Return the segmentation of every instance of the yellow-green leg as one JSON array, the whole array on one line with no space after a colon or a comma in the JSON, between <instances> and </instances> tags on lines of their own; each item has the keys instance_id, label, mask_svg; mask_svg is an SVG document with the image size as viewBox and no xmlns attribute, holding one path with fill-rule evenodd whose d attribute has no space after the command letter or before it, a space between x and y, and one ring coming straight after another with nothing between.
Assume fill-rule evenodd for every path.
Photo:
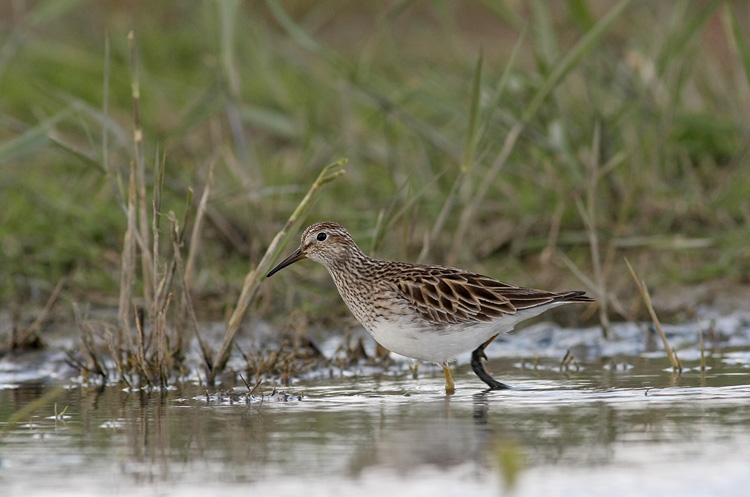
<instances>
[{"instance_id":1,"label":"yellow-green leg","mask_svg":"<svg viewBox=\"0 0 750 497\"><path fill-rule=\"evenodd\" d=\"M455 384L452 377L450 370L447 363L443 363L442 366L446 382L445 387L446 395L450 395L454 394L455 390Z\"/></svg>"}]
</instances>

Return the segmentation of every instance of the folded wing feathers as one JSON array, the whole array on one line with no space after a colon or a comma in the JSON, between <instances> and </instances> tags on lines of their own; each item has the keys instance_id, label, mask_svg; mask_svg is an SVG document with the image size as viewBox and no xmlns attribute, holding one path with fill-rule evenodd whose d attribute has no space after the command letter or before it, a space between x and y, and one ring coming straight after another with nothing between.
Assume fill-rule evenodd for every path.
<instances>
[{"instance_id":1,"label":"folded wing feathers","mask_svg":"<svg viewBox=\"0 0 750 497\"><path fill-rule=\"evenodd\" d=\"M514 314L517 310L529 308L555 301L575 300L586 301L589 297L582 296L582 292L570 292L561 294L517 287L480 275L446 268L435 268L427 274L409 275L397 283L398 289L418 310L429 322L451 324L465 322L488 322L507 314Z\"/></svg>"}]
</instances>

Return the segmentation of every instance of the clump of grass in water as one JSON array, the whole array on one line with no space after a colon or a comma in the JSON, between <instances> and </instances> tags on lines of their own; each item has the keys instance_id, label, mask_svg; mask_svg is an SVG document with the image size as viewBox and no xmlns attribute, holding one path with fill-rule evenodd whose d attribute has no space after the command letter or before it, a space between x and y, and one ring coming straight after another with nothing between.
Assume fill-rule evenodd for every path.
<instances>
[{"instance_id":1,"label":"clump of grass in water","mask_svg":"<svg viewBox=\"0 0 750 497\"><path fill-rule=\"evenodd\" d=\"M192 222L192 235L186 265L182 257L186 228L192 215L191 209L193 192L189 189L184 218L180 222L171 210L166 216L169 222L170 256L162 262L160 219L164 217L161 200L165 171L164 160L156 160L150 231L148 225L146 178L143 151L143 132L140 120L140 89L137 70L137 55L134 33L129 34L131 58L132 92L134 107L134 134L135 160L131 162L127 203L123 207L127 220L122 253L118 325L87 320L76 306L76 319L81 335L83 359L70 357L87 377L91 375L122 380L131 387L163 387L173 381L176 372L183 372L186 367L184 360L189 338L185 335L189 329L194 332L201 350L207 383L213 384L217 374L225 369L234 339L246 311L256 293L264 275L306 216L321 187L344 174L345 159L324 168L294 212L272 242L257 267L248 273L219 350L214 353L202 338L190 295L190 284L201 225L210 191L215 162L211 165L203 194ZM288 355L278 353L262 358L245 356L254 377L273 372L287 376L299 370L299 347L293 347ZM134 293L139 265L141 270L142 304L136 304ZM322 357L319 351L310 357Z\"/></svg>"},{"instance_id":2,"label":"clump of grass in water","mask_svg":"<svg viewBox=\"0 0 750 497\"><path fill-rule=\"evenodd\" d=\"M134 139L135 159L131 161L126 201L123 207L127 221L122 250L118 323L114 325L89 320L76 308L76 319L81 335L83 359L75 361L86 377L92 374L106 378L122 380L131 387L148 386L166 386L171 380L173 371L181 370L188 341L184 334L191 324L205 355L206 347L195 324L194 313L185 281L185 266L180 255L191 210L193 191L189 188L184 218L180 223L172 211L165 216L162 210L161 200L165 171L165 160L156 158L150 227L147 211L148 202L143 144L144 135L140 118L140 87L137 68L138 62L134 32L128 36L130 46L131 84L134 113ZM167 260L162 262L160 242L162 216L169 220L169 241L172 249ZM139 265L141 275L142 301L136 304L134 293ZM194 228L198 227L205 212L205 205L202 201L195 215ZM209 170L204 196L209 194L214 165ZM175 280L178 284L178 302L173 305ZM107 156L107 141L103 140L103 157ZM109 85L108 76L105 72L105 96Z\"/></svg>"}]
</instances>

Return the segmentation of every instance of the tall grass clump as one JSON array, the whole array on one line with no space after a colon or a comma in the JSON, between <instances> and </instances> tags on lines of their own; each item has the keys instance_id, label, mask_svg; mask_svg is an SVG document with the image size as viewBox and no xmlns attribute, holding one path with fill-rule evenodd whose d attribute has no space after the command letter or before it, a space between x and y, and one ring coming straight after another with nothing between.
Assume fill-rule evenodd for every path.
<instances>
[{"instance_id":1,"label":"tall grass clump","mask_svg":"<svg viewBox=\"0 0 750 497\"><path fill-rule=\"evenodd\" d=\"M200 225L205 214L205 201L201 201L196 212L193 205L193 191L189 188L182 219L178 220L174 211L163 212L162 199L166 169L164 157L157 155L154 161L152 175L148 176L144 148L144 131L141 119L141 96L136 36L132 31L128 34L131 74L131 93L133 105L133 158L125 178L116 170L112 172L118 185L122 185L123 211L126 221L121 257L120 286L117 323L109 324L89 319L76 305L76 319L81 335L83 359L72 358L86 375L94 374L123 381L132 387L165 387L183 367L183 362L192 330L205 357L208 353L207 346L200 336L186 276L187 270L182 254L189 222L195 230ZM107 129L103 129L102 154L104 168L108 169ZM203 198L208 196L213 175L213 165L209 170ZM197 238L193 238L188 254L188 261L193 260L193 250L197 248ZM104 80L104 96L108 95L110 82L108 69ZM105 65L109 67L109 43L107 45ZM103 114L107 115L108 104L105 98ZM147 185L148 179L152 180L150 196ZM142 293L137 298L136 288Z\"/></svg>"},{"instance_id":2,"label":"tall grass clump","mask_svg":"<svg viewBox=\"0 0 750 497\"><path fill-rule=\"evenodd\" d=\"M342 160L325 167L283 227L270 244L257 266L249 270L219 349L215 353L202 337L192 300L190 283L194 269L195 253L199 246L200 234L214 173L215 162L210 166L204 191L196 210L192 209L193 191L189 189L183 219L179 221L174 212L163 213L161 200L165 176L165 162L159 157L155 159L151 196L147 194L144 149L144 133L141 121L141 98L135 35L132 31L128 36L130 48L134 118L133 135L134 159L131 163L124 209L127 221L122 250L118 325L101 327L75 313L81 331L85 360L77 364L86 372L106 377L116 369L119 378L131 386L166 387L175 377L175 373L185 373L184 359L190 337L194 335L200 349L206 382L213 384L216 374L224 370L239 326L264 276L311 208L320 188L345 173L340 167L347 161ZM192 233L187 251L187 265L183 258L186 242L185 233L190 226ZM162 218L168 223L167 240L162 240ZM142 291L141 299L136 301L134 289L139 280ZM163 258L161 244L166 242L168 256ZM114 363L114 368L107 368L106 362Z\"/></svg>"}]
</instances>

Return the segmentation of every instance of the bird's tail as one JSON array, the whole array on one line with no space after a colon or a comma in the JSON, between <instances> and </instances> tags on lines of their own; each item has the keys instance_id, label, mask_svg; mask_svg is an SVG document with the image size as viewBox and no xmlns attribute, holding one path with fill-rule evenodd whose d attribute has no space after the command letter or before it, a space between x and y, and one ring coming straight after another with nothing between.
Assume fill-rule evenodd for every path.
<instances>
[{"instance_id":1,"label":"bird's tail","mask_svg":"<svg viewBox=\"0 0 750 497\"><path fill-rule=\"evenodd\" d=\"M585 291L571 291L567 292L563 292L558 294L554 300L558 302L578 302L582 303L589 302L595 302L594 298L587 296Z\"/></svg>"}]
</instances>

